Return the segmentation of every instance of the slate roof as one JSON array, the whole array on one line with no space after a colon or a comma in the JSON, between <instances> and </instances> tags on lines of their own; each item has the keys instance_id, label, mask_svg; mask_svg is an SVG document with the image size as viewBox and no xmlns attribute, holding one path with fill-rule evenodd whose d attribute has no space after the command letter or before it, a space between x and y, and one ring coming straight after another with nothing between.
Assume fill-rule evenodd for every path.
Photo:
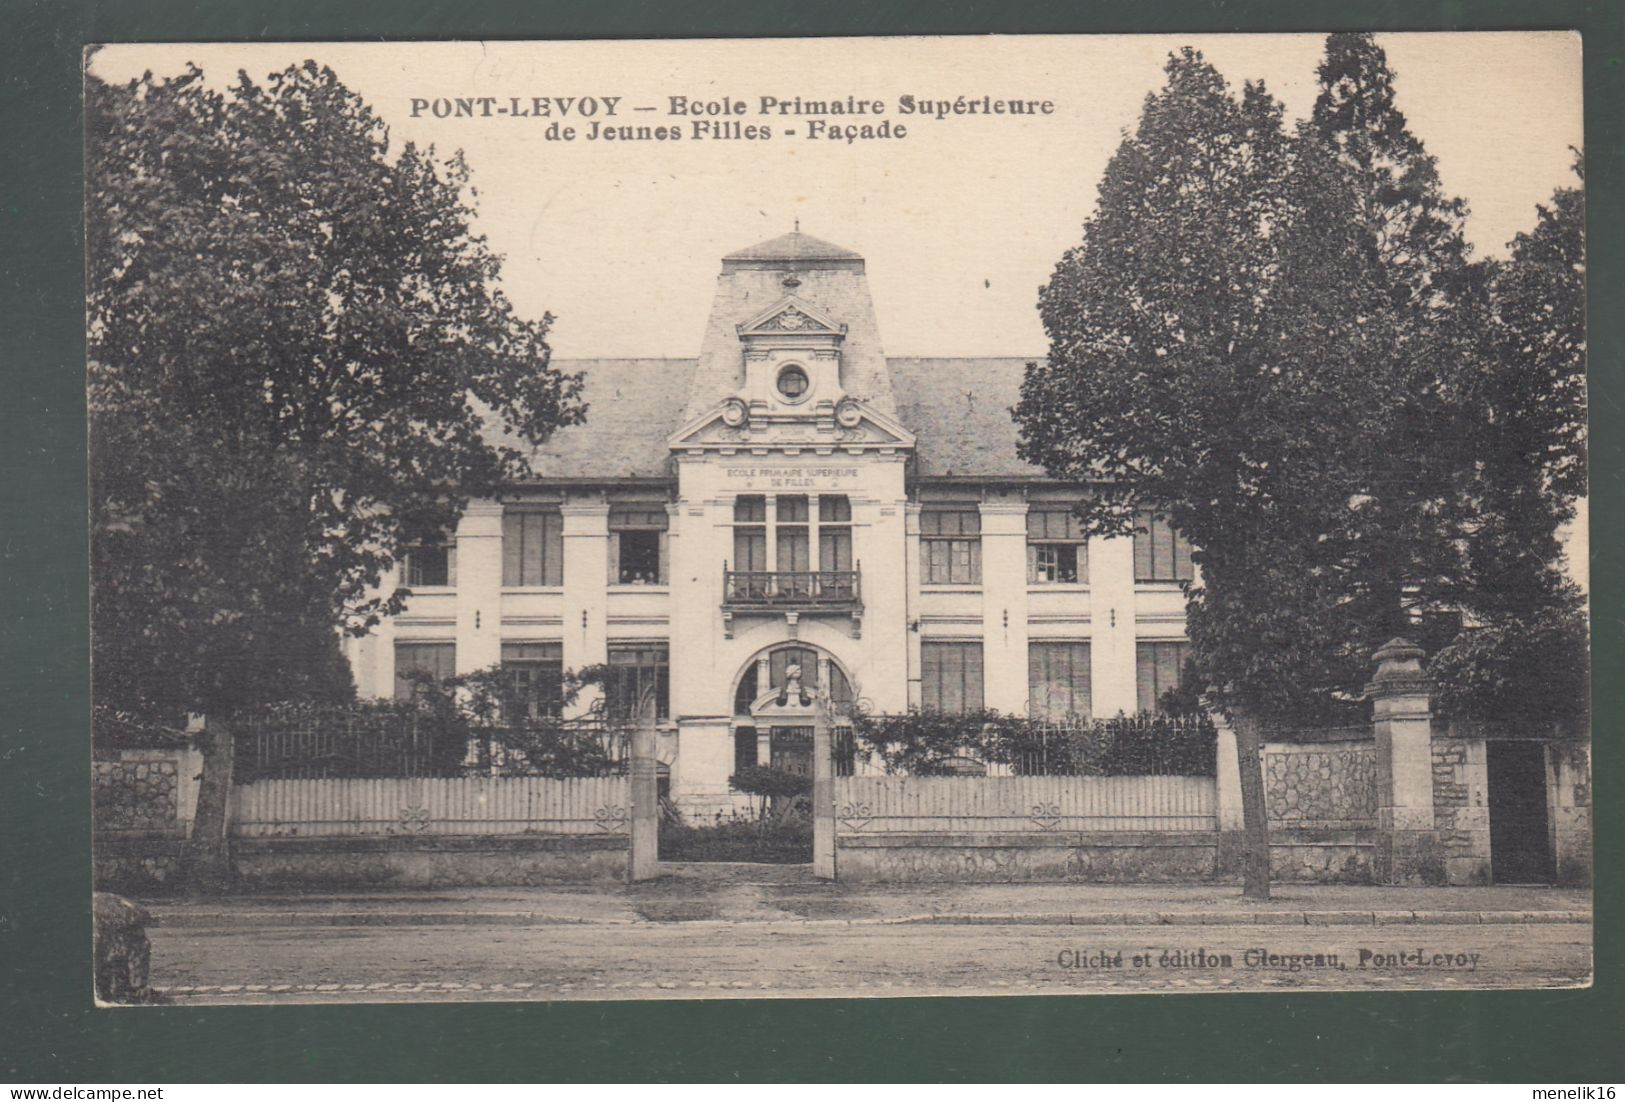
<instances>
[{"instance_id":1,"label":"slate roof","mask_svg":"<svg viewBox=\"0 0 1625 1102\"><path fill-rule=\"evenodd\" d=\"M737 251L725 257L723 261L757 261L854 260L861 259L860 254L812 236L795 231Z\"/></svg>"},{"instance_id":2,"label":"slate roof","mask_svg":"<svg viewBox=\"0 0 1625 1102\"><path fill-rule=\"evenodd\" d=\"M1016 453L1017 431L1010 410L1017 402L1026 364L1039 357L953 358L888 357L887 362L900 422L916 435L916 472L919 477L1038 480L1047 478L1042 469L1022 461Z\"/></svg>"},{"instance_id":3,"label":"slate roof","mask_svg":"<svg viewBox=\"0 0 1625 1102\"><path fill-rule=\"evenodd\" d=\"M694 374L694 359L645 358L641 359L554 359L552 365L565 374L585 373L583 397L589 406L586 423L559 430L530 454L532 464L540 478L594 480L632 478L664 478L669 476L667 438L683 425L682 415ZM488 419L487 430L494 440L503 438L500 428Z\"/></svg>"},{"instance_id":4,"label":"slate roof","mask_svg":"<svg viewBox=\"0 0 1625 1102\"><path fill-rule=\"evenodd\" d=\"M916 473L924 478L1044 480L1043 470L1021 461L1016 453L1016 429L1009 411L1018 399L1025 364L1035 357L958 358L891 357L887 361L899 419L917 437ZM587 423L558 431L531 455L539 477L550 480L598 480L670 477L666 439L684 424L685 401L696 369L695 360L646 358L642 359L556 359L553 364L564 373L585 372L584 398L589 404ZM502 436L493 424L493 439Z\"/></svg>"}]
</instances>

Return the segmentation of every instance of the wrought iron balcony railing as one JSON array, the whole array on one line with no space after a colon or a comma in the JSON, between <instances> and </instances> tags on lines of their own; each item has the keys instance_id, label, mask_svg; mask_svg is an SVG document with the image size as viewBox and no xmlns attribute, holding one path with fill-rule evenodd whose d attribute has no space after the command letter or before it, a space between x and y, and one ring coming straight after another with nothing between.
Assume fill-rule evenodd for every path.
<instances>
[{"instance_id":1,"label":"wrought iron balcony railing","mask_svg":"<svg viewBox=\"0 0 1625 1102\"><path fill-rule=\"evenodd\" d=\"M724 569L724 607L738 609L797 610L829 609L838 611L861 607L860 570L826 571L737 571Z\"/></svg>"}]
</instances>

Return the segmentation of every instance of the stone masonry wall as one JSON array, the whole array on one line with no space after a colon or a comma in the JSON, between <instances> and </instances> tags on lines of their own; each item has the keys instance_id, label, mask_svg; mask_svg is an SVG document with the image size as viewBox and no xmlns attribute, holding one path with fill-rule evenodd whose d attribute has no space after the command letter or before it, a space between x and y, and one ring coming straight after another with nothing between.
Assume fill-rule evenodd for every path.
<instances>
[{"instance_id":1,"label":"stone masonry wall","mask_svg":"<svg viewBox=\"0 0 1625 1102\"><path fill-rule=\"evenodd\" d=\"M1439 734L1437 730L1431 742L1434 818L1446 881L1451 884L1486 884L1490 882L1489 815L1487 804L1487 760L1484 741Z\"/></svg>"},{"instance_id":2,"label":"stone masonry wall","mask_svg":"<svg viewBox=\"0 0 1625 1102\"><path fill-rule=\"evenodd\" d=\"M171 759L135 761L94 761L94 825L98 831L121 830L149 830L173 828L179 823L179 785L177 760Z\"/></svg>"},{"instance_id":3,"label":"stone masonry wall","mask_svg":"<svg viewBox=\"0 0 1625 1102\"><path fill-rule=\"evenodd\" d=\"M1304 746L1281 744L1266 746L1264 760L1266 802L1272 827L1370 827L1374 824L1376 809L1376 760L1374 747L1368 743Z\"/></svg>"}]
</instances>

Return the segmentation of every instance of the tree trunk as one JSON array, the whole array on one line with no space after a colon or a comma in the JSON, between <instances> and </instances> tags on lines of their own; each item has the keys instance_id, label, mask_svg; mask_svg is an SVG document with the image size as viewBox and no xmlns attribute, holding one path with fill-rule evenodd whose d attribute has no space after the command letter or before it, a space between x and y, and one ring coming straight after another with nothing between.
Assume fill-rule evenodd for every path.
<instances>
[{"instance_id":1,"label":"tree trunk","mask_svg":"<svg viewBox=\"0 0 1625 1102\"><path fill-rule=\"evenodd\" d=\"M1256 718L1238 710L1232 718L1235 734L1244 830L1243 869L1243 897L1252 900L1268 900L1270 896L1270 852L1262 768L1262 745L1260 725Z\"/></svg>"},{"instance_id":2,"label":"tree trunk","mask_svg":"<svg viewBox=\"0 0 1625 1102\"><path fill-rule=\"evenodd\" d=\"M234 741L230 728L218 721L211 721L200 739L202 752L202 770L186 861L187 881L192 890L204 894L219 894L229 890L231 883L231 866L227 820L234 769Z\"/></svg>"}]
</instances>

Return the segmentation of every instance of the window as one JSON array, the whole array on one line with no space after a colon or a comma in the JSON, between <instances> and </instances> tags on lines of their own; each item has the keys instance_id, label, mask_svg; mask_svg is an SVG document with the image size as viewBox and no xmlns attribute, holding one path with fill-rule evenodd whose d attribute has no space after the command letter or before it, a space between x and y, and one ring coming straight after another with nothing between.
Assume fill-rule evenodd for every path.
<instances>
[{"instance_id":1,"label":"window","mask_svg":"<svg viewBox=\"0 0 1625 1102\"><path fill-rule=\"evenodd\" d=\"M747 769L754 768L758 765L758 733L754 727L738 727L734 733L734 770L736 774Z\"/></svg>"},{"instance_id":2,"label":"window","mask_svg":"<svg viewBox=\"0 0 1625 1102\"><path fill-rule=\"evenodd\" d=\"M799 366L792 365L784 368L778 376L777 385L780 394L786 399L793 402L801 398L808 391L809 381L806 372Z\"/></svg>"},{"instance_id":3,"label":"window","mask_svg":"<svg viewBox=\"0 0 1625 1102\"><path fill-rule=\"evenodd\" d=\"M1071 716L1088 717L1091 713L1091 657L1090 644L1086 642L1044 642L1029 644L1029 714L1034 718L1056 720Z\"/></svg>"},{"instance_id":4,"label":"window","mask_svg":"<svg viewBox=\"0 0 1625 1102\"><path fill-rule=\"evenodd\" d=\"M768 685L761 685L759 677L759 663L753 662L741 677L735 699L735 715L748 715L755 699L769 687L783 687L788 667L793 664L800 667L802 684L809 689L816 689L820 684L820 653L809 647L789 644L775 649L768 654ZM837 713L844 713L852 703L853 695L849 681L838 665L831 661L826 666L829 673L831 701Z\"/></svg>"},{"instance_id":5,"label":"window","mask_svg":"<svg viewBox=\"0 0 1625 1102\"><path fill-rule=\"evenodd\" d=\"M980 584L981 577L980 514L975 508L944 509L932 508L921 512L921 540L922 580L928 584Z\"/></svg>"},{"instance_id":6,"label":"window","mask_svg":"<svg viewBox=\"0 0 1625 1102\"><path fill-rule=\"evenodd\" d=\"M666 584L668 577L667 511L659 506L613 507L609 515L610 541L609 558L610 584L633 585Z\"/></svg>"},{"instance_id":7,"label":"window","mask_svg":"<svg viewBox=\"0 0 1625 1102\"><path fill-rule=\"evenodd\" d=\"M927 710L950 712L978 711L983 708L983 676L982 643L978 640L970 642L922 642L922 707Z\"/></svg>"},{"instance_id":8,"label":"window","mask_svg":"<svg viewBox=\"0 0 1625 1102\"><path fill-rule=\"evenodd\" d=\"M1028 542L1028 582L1035 583L1086 584L1088 580L1088 555L1086 538L1079 520L1069 509L1031 509L1027 516Z\"/></svg>"},{"instance_id":9,"label":"window","mask_svg":"<svg viewBox=\"0 0 1625 1102\"><path fill-rule=\"evenodd\" d=\"M1159 712L1162 695L1181 686L1183 670L1189 651L1189 643L1181 641L1138 643L1136 649L1137 705L1141 713Z\"/></svg>"},{"instance_id":10,"label":"window","mask_svg":"<svg viewBox=\"0 0 1625 1102\"><path fill-rule=\"evenodd\" d=\"M765 497L749 495L736 498L734 506L734 569L739 571L760 572L767 570L766 553L766 514Z\"/></svg>"},{"instance_id":11,"label":"window","mask_svg":"<svg viewBox=\"0 0 1625 1102\"><path fill-rule=\"evenodd\" d=\"M1135 579L1139 582L1189 581L1193 579L1190 542L1165 520L1147 515L1141 515L1134 536Z\"/></svg>"},{"instance_id":12,"label":"window","mask_svg":"<svg viewBox=\"0 0 1625 1102\"><path fill-rule=\"evenodd\" d=\"M440 683L455 675L455 643L408 643L402 642L395 645L395 698L399 700L413 699L428 688L420 678L427 676Z\"/></svg>"},{"instance_id":13,"label":"window","mask_svg":"<svg viewBox=\"0 0 1625 1102\"><path fill-rule=\"evenodd\" d=\"M845 496L821 495L819 499L819 570L824 572L837 571L849 571L853 569L852 546L851 511L849 499Z\"/></svg>"},{"instance_id":14,"label":"window","mask_svg":"<svg viewBox=\"0 0 1625 1102\"><path fill-rule=\"evenodd\" d=\"M503 643L501 649L501 666L507 685L507 697L504 701L504 719L509 722L559 716L561 711L563 673L562 644L557 642Z\"/></svg>"},{"instance_id":15,"label":"window","mask_svg":"<svg viewBox=\"0 0 1625 1102\"><path fill-rule=\"evenodd\" d=\"M503 585L507 587L562 586L563 545L562 540L562 516L558 509L508 508L503 516Z\"/></svg>"},{"instance_id":16,"label":"window","mask_svg":"<svg viewBox=\"0 0 1625 1102\"><path fill-rule=\"evenodd\" d=\"M652 698L656 720L663 721L669 718L669 663L667 643L653 644L611 644L608 653L610 676L606 689L606 703L611 717L622 721L635 720Z\"/></svg>"},{"instance_id":17,"label":"window","mask_svg":"<svg viewBox=\"0 0 1625 1102\"><path fill-rule=\"evenodd\" d=\"M775 543L777 559L776 568L778 572L805 572L809 570L808 499L805 495L781 495L776 498Z\"/></svg>"},{"instance_id":18,"label":"window","mask_svg":"<svg viewBox=\"0 0 1625 1102\"><path fill-rule=\"evenodd\" d=\"M448 543L416 545L408 549L404 557L403 575L407 588L448 587L455 584L455 548Z\"/></svg>"}]
</instances>

